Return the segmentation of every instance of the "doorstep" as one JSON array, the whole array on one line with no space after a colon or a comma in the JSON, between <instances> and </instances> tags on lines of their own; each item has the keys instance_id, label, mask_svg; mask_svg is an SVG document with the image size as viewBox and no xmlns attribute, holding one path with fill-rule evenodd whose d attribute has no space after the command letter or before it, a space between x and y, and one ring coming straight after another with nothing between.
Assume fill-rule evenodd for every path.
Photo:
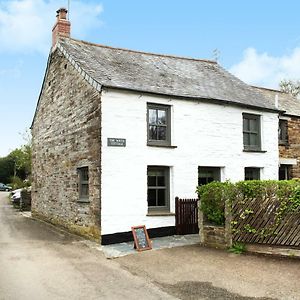
<instances>
[{"instance_id":1,"label":"doorstep","mask_svg":"<svg viewBox=\"0 0 300 300\"><path fill-rule=\"evenodd\" d=\"M20 214L25 217L30 218L32 217L31 212L32 211L21 211Z\"/></svg>"},{"instance_id":2,"label":"doorstep","mask_svg":"<svg viewBox=\"0 0 300 300\"><path fill-rule=\"evenodd\" d=\"M200 244L200 239L199 234L191 234L189 235L177 235L161 237L151 239L152 245L152 250L156 250L160 249L177 247L189 245ZM133 241L130 242L125 242L117 244L106 245L102 245L101 248L106 258L115 258L125 256L131 254L140 253L134 249L134 245ZM146 251L151 251L150 249Z\"/></svg>"}]
</instances>

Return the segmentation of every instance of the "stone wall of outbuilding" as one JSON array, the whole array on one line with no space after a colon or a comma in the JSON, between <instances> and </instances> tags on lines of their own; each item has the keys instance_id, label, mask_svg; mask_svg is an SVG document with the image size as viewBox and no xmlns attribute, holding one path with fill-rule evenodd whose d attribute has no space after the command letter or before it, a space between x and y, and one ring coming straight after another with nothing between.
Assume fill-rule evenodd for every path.
<instances>
[{"instance_id":1,"label":"stone wall of outbuilding","mask_svg":"<svg viewBox=\"0 0 300 300\"><path fill-rule=\"evenodd\" d=\"M62 55L58 49L51 54L51 59L32 128L33 142L33 153L32 157L33 173L32 200L32 214L36 217L65 227L72 231L94 239L100 239L100 195L101 173L100 163L101 135L100 123L101 119L100 93L89 84ZM78 189L79 179L78 171L79 167L89 167L89 202L80 202Z\"/></svg>"},{"instance_id":2,"label":"stone wall of outbuilding","mask_svg":"<svg viewBox=\"0 0 300 300\"><path fill-rule=\"evenodd\" d=\"M293 117L293 116L288 118L288 144L286 145L279 145L279 150L280 158L294 159L298 160L296 165L291 165L290 172L290 178L300 178L300 117Z\"/></svg>"}]
</instances>

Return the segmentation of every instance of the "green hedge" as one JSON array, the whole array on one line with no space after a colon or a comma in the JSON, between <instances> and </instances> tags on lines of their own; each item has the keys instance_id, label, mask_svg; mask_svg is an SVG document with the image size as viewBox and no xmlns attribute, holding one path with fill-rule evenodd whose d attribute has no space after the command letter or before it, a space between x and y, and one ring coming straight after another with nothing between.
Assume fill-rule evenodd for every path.
<instances>
[{"instance_id":1,"label":"green hedge","mask_svg":"<svg viewBox=\"0 0 300 300\"><path fill-rule=\"evenodd\" d=\"M300 181L297 179L286 181L264 180L241 181L234 184L230 182L212 182L206 185L201 186L197 188L198 195L201 200L201 204L200 208L203 213L206 220L210 223L217 225L224 225L225 221L225 201L246 201L247 198L255 198L262 199L266 197L274 197L280 201L280 207L278 213L278 218L290 211L293 211L300 208Z\"/></svg>"}]
</instances>

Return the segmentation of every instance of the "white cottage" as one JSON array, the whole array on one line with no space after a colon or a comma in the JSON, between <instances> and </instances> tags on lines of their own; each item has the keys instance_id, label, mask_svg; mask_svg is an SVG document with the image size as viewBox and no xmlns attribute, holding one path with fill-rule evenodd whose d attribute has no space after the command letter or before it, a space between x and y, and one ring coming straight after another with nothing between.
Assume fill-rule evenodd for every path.
<instances>
[{"instance_id":1,"label":"white cottage","mask_svg":"<svg viewBox=\"0 0 300 300\"><path fill-rule=\"evenodd\" d=\"M65 19L66 11L62 9L58 11L57 22L53 30L54 39L41 92L32 126L33 140L33 212L35 216L66 227L75 232L101 240L103 244L131 239L131 226L145 224L152 236L174 233L175 219L175 197L196 198L196 186L213 180L278 179L278 110L273 101L262 94L256 89L242 82L213 61L135 51L88 43L70 38L68 30L63 30L63 37L59 28L69 29L69 22Z\"/></svg>"}]
</instances>

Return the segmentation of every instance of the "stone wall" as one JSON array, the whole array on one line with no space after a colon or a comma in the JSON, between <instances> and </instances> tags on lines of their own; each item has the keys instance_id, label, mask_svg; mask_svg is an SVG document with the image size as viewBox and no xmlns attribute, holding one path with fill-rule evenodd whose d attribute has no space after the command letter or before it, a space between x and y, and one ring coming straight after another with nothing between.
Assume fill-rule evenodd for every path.
<instances>
[{"instance_id":1,"label":"stone wall","mask_svg":"<svg viewBox=\"0 0 300 300\"><path fill-rule=\"evenodd\" d=\"M288 145L280 145L279 147L280 157L283 158L296 159L297 161L297 165L292 165L291 168L291 175L290 173L291 178L300 178L300 166L299 162L300 158L300 117L290 117L288 121Z\"/></svg>"},{"instance_id":2,"label":"stone wall","mask_svg":"<svg viewBox=\"0 0 300 300\"><path fill-rule=\"evenodd\" d=\"M216 226L208 225L204 225L203 228L203 232L204 240L203 244L206 246L218 248L227 248L227 246L225 238L225 228L222 226Z\"/></svg>"},{"instance_id":3,"label":"stone wall","mask_svg":"<svg viewBox=\"0 0 300 300\"><path fill-rule=\"evenodd\" d=\"M232 219L231 206L228 200L225 205L225 222L224 226L220 226L209 224L206 219L202 211L199 208L198 214L198 223L200 240L200 244L206 246L210 247L224 249L232 247L232 234L231 223ZM199 202L199 207L201 206L201 198Z\"/></svg>"},{"instance_id":4,"label":"stone wall","mask_svg":"<svg viewBox=\"0 0 300 300\"><path fill-rule=\"evenodd\" d=\"M101 98L99 92L89 85L86 81L61 54L58 49L50 56L50 62L43 86L32 129L33 141L33 169L32 208L33 216L61 225L77 233L96 239L100 239L100 182L101 178L100 157L101 142L100 133L101 109L100 104ZM78 188L79 179L78 167L89 167L89 202L80 202Z\"/></svg>"}]
</instances>

